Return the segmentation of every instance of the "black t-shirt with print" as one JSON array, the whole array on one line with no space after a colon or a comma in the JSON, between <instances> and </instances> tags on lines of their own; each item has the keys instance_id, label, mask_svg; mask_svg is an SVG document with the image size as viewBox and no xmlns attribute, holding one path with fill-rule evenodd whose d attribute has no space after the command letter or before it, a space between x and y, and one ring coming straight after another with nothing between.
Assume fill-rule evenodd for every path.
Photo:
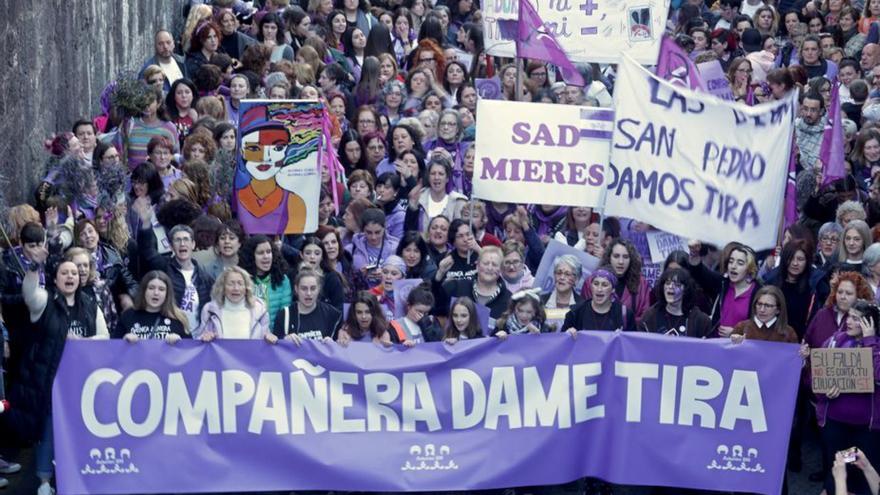
<instances>
[{"instance_id":1,"label":"black t-shirt with print","mask_svg":"<svg viewBox=\"0 0 880 495\"><path fill-rule=\"evenodd\" d=\"M285 308L276 315L273 330L273 334L280 338L284 337L289 334L295 333L305 339L320 340L326 337L335 338L338 329L341 324L341 312L333 306L319 301L314 310L306 314L299 314L298 305L294 303L291 307Z\"/></svg>"},{"instance_id":2,"label":"black t-shirt with print","mask_svg":"<svg viewBox=\"0 0 880 495\"><path fill-rule=\"evenodd\" d=\"M139 310L129 309L122 314L111 338L123 338L126 334L131 333L135 334L139 339L164 339L170 334L176 334L183 338L188 338L189 336L185 331L182 323L175 319L166 317L158 313L152 313L145 310Z\"/></svg>"}]
</instances>

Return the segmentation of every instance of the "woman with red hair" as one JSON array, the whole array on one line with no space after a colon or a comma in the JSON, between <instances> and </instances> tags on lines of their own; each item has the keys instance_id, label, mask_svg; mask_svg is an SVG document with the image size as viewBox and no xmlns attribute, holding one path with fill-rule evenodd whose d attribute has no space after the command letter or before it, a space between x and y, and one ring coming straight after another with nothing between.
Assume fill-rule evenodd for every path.
<instances>
[{"instance_id":1,"label":"woman with red hair","mask_svg":"<svg viewBox=\"0 0 880 495\"><path fill-rule=\"evenodd\" d=\"M818 311L808 327L804 339L805 343L811 348L819 348L835 333L845 328L846 322L846 316L853 303L858 299L873 300L873 291L863 276L855 272L839 272L831 285L831 291L824 307Z\"/></svg>"}]
</instances>

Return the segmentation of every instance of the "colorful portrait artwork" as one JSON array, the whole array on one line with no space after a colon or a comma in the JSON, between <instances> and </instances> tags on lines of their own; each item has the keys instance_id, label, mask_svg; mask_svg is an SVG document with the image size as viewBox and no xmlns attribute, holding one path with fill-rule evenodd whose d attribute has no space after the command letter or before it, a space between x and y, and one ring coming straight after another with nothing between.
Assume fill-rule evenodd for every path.
<instances>
[{"instance_id":1,"label":"colorful portrait artwork","mask_svg":"<svg viewBox=\"0 0 880 495\"><path fill-rule=\"evenodd\" d=\"M314 232L318 225L318 209L321 183L320 176L323 105L319 102L267 100L242 100L240 109L238 158L235 179L238 216L247 234L293 234Z\"/></svg>"}]
</instances>

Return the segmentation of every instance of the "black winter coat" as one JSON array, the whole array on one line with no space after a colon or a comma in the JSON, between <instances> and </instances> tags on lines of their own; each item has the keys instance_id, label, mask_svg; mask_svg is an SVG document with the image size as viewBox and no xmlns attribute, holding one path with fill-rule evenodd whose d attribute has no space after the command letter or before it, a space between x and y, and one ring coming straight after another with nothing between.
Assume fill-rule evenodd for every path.
<instances>
[{"instance_id":1,"label":"black winter coat","mask_svg":"<svg viewBox=\"0 0 880 495\"><path fill-rule=\"evenodd\" d=\"M86 336L95 336L96 329L97 302L85 292L77 291L75 306L68 307L62 295L50 290L45 310L34 326L35 332L33 344L30 348L28 357L20 364L18 378L11 386L8 396L13 407L0 417L0 438L9 439L9 443L25 445L38 441L42 437L44 421L47 415L51 413L51 400L52 386L64 349L69 328L72 320L76 319L84 326Z\"/></svg>"}]
</instances>

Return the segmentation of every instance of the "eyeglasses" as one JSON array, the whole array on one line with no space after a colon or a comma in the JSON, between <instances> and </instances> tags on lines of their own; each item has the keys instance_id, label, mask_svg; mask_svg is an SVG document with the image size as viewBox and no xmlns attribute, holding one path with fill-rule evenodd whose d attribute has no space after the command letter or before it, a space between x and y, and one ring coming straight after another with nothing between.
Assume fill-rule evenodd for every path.
<instances>
[{"instance_id":1,"label":"eyeglasses","mask_svg":"<svg viewBox=\"0 0 880 495\"><path fill-rule=\"evenodd\" d=\"M186 244L192 242L192 238L188 237L175 237L172 241L173 244Z\"/></svg>"},{"instance_id":2,"label":"eyeglasses","mask_svg":"<svg viewBox=\"0 0 880 495\"><path fill-rule=\"evenodd\" d=\"M507 267L511 267L511 268L519 266L522 264L522 260L506 260L504 261L503 262L503 266Z\"/></svg>"},{"instance_id":3,"label":"eyeglasses","mask_svg":"<svg viewBox=\"0 0 880 495\"><path fill-rule=\"evenodd\" d=\"M756 308L765 309L773 309L777 307L777 305L775 304L770 304L759 302L758 302L754 304Z\"/></svg>"},{"instance_id":4,"label":"eyeglasses","mask_svg":"<svg viewBox=\"0 0 880 495\"><path fill-rule=\"evenodd\" d=\"M830 242L835 243L839 242L839 236L831 235L822 235L824 236L820 236L820 241L823 242Z\"/></svg>"},{"instance_id":5,"label":"eyeglasses","mask_svg":"<svg viewBox=\"0 0 880 495\"><path fill-rule=\"evenodd\" d=\"M576 277L575 273L569 271L561 270L556 270L558 271L554 271L554 275L558 277L564 277L572 279Z\"/></svg>"}]
</instances>

